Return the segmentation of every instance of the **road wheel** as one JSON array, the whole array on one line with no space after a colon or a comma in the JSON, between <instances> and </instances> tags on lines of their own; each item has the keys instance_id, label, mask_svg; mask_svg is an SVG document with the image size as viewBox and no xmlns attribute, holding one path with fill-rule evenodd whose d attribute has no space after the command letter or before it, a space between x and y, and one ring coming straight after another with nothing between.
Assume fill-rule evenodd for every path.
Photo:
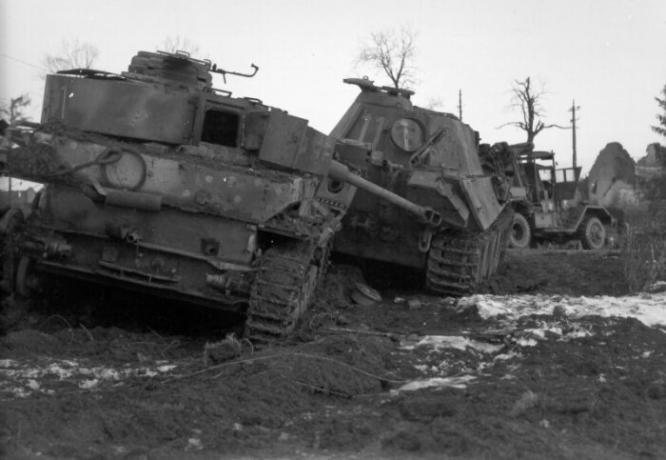
<instances>
[{"instance_id":1,"label":"road wheel","mask_svg":"<svg viewBox=\"0 0 666 460\"><path fill-rule=\"evenodd\" d=\"M529 247L531 239L531 230L528 222L524 215L515 212L513 219L510 236L509 243L511 247L523 249Z\"/></svg>"},{"instance_id":2,"label":"road wheel","mask_svg":"<svg viewBox=\"0 0 666 460\"><path fill-rule=\"evenodd\" d=\"M587 249L597 250L604 247L606 240L606 229L602 222L596 217L592 216L588 216L584 221L580 229L581 230L580 239L584 248Z\"/></svg>"}]
</instances>

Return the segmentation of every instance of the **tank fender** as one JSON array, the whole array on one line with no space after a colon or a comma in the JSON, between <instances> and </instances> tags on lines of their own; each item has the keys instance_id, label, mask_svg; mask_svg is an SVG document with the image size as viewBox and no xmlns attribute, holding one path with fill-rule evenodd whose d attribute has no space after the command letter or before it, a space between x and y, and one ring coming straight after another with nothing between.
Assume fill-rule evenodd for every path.
<instances>
[{"instance_id":1,"label":"tank fender","mask_svg":"<svg viewBox=\"0 0 666 460\"><path fill-rule=\"evenodd\" d=\"M489 228L497 219L504 208L497 199L490 177L470 177L461 179L461 187L468 200L471 205L470 209L480 229L484 231Z\"/></svg>"},{"instance_id":2,"label":"tank fender","mask_svg":"<svg viewBox=\"0 0 666 460\"><path fill-rule=\"evenodd\" d=\"M602 206L592 205L585 205L582 210L574 227L574 229L578 229L584 221L587 216L594 216L598 218L605 225L613 226L615 222L615 219L606 208Z\"/></svg>"}]
</instances>

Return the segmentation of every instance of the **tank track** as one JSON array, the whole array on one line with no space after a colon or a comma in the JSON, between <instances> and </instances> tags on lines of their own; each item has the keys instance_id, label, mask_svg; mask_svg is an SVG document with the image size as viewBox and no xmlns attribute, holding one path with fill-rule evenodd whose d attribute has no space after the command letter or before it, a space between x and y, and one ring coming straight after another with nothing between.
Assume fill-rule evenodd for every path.
<instances>
[{"instance_id":1,"label":"tank track","mask_svg":"<svg viewBox=\"0 0 666 460\"><path fill-rule=\"evenodd\" d=\"M298 320L310 304L319 279L318 275L319 269L314 260L315 248L310 243L299 243L270 248L264 254L254 282L251 289L245 331L245 337L256 343L271 343L283 338L292 332Z\"/></svg>"},{"instance_id":2,"label":"tank track","mask_svg":"<svg viewBox=\"0 0 666 460\"><path fill-rule=\"evenodd\" d=\"M426 284L428 289L439 294L457 297L468 295L475 292L481 282L485 281L495 272L503 257L507 244L513 213L508 207L500 215L495 223L486 231L479 233L466 233L460 232L440 233L434 237L428 256L426 271Z\"/></svg>"},{"instance_id":3,"label":"tank track","mask_svg":"<svg viewBox=\"0 0 666 460\"><path fill-rule=\"evenodd\" d=\"M4 291L8 293L14 291L14 282L16 266L16 259L15 248L25 219L23 213L17 208L11 208L0 216L0 292Z\"/></svg>"}]
</instances>

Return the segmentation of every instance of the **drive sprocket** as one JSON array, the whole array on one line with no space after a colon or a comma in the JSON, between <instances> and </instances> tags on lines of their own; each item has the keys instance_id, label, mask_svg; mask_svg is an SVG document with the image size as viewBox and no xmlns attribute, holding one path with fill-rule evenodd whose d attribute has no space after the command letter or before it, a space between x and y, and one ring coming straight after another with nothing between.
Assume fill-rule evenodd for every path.
<instances>
[{"instance_id":1,"label":"drive sprocket","mask_svg":"<svg viewBox=\"0 0 666 460\"><path fill-rule=\"evenodd\" d=\"M495 273L506 248L513 213L507 208L500 215L494 224L484 232L474 233L467 233L459 231L438 233L433 239L427 262L426 273L426 284L428 289L437 293L456 297L468 295L476 291L480 283L486 280Z\"/></svg>"}]
</instances>

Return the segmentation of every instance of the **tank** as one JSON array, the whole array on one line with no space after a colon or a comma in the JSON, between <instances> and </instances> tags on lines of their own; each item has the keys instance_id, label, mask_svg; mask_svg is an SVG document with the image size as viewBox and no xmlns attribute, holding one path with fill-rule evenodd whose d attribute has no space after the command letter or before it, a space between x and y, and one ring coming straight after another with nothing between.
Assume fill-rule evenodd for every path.
<instances>
[{"instance_id":1,"label":"tank","mask_svg":"<svg viewBox=\"0 0 666 460\"><path fill-rule=\"evenodd\" d=\"M2 287L27 297L36 291L40 277L53 275L71 277L195 304L247 314L246 334L251 340L270 341L288 334L309 305L326 267L331 242L354 192L354 187L343 183L325 199L319 198L319 188L327 186L336 140L310 127L306 120L268 106L255 98L234 97L231 92L212 87L212 74L252 76L258 68L247 74L224 70L211 63L180 54L141 52L134 56L127 71L117 74L80 68L47 76L41 122L10 129L11 141L6 142L5 159L10 175L45 184L34 201L29 216L14 208L4 214L0 226L4 244Z\"/></svg>"},{"instance_id":2,"label":"tank","mask_svg":"<svg viewBox=\"0 0 666 460\"><path fill-rule=\"evenodd\" d=\"M343 220L342 230L335 237L334 252L410 267L422 271L428 288L437 293L453 296L465 295L473 292L496 271L507 242L513 211L506 205L508 184L497 182L499 176L484 172L479 155L479 135L453 115L415 106L411 101L412 91L375 85L369 79L345 79L345 83L359 86L360 93L330 134L339 141L338 159L354 168L362 178L353 179L345 168L333 167L329 187L341 186L344 181L350 181L358 190ZM382 196L381 190L391 192L412 205Z\"/></svg>"}]
</instances>

